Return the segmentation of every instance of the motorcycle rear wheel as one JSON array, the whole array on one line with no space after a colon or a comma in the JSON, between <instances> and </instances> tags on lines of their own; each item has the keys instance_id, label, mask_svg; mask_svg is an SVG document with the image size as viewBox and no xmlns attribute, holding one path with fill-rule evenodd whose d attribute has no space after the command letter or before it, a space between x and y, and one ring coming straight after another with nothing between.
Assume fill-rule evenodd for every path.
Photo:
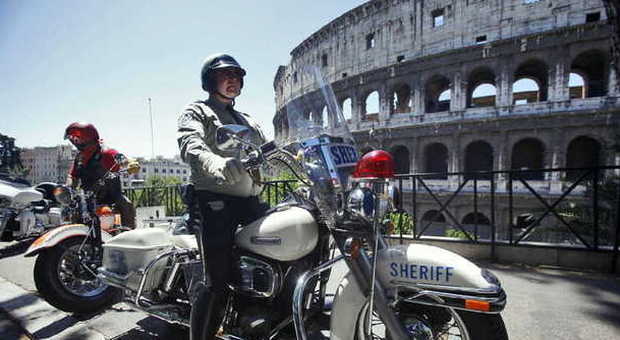
<instances>
[{"instance_id":1,"label":"motorcycle rear wheel","mask_svg":"<svg viewBox=\"0 0 620 340\"><path fill-rule=\"evenodd\" d=\"M37 290L46 301L60 310L80 314L89 314L99 312L120 299L122 293L119 289L106 285L85 269L78 257L78 251L81 246L80 256L87 256L89 251L92 252L92 246L87 243L82 247L84 237L72 237L40 253L35 263L34 272L34 279Z\"/></svg>"},{"instance_id":2,"label":"motorcycle rear wheel","mask_svg":"<svg viewBox=\"0 0 620 340\"><path fill-rule=\"evenodd\" d=\"M417 339L450 340L454 339L465 340L509 340L503 320L499 314L489 314L477 313L460 310L415 304L407 304L399 308L399 318L411 337ZM358 315L355 340L364 340L391 339L390 335L377 315L373 313L371 324L371 335L367 335L368 319L368 303L366 303Z\"/></svg>"}]
</instances>

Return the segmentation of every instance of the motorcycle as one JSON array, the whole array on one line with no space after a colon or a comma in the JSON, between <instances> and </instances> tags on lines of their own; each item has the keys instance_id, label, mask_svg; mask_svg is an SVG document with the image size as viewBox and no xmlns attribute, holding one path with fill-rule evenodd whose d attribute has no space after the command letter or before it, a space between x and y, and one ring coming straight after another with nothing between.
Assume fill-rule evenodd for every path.
<instances>
[{"instance_id":1,"label":"motorcycle","mask_svg":"<svg viewBox=\"0 0 620 340\"><path fill-rule=\"evenodd\" d=\"M59 226L42 235L33 242L25 253L25 257L37 256L33 272L36 287L41 296L50 304L61 310L81 314L86 314L96 312L117 301L122 296L118 289L107 285L97 278L96 271L102 262L102 244L112 237L130 229L120 225L120 219L115 212L114 207L97 204L98 192L106 187L106 182L118 180L118 176L127 170L122 168L119 172L107 172L95 185L91 190L75 189L65 185L57 185L53 191L53 196L67 211L67 218L70 223ZM117 155L116 162L121 165L124 160L122 155Z\"/></svg>"},{"instance_id":2,"label":"motorcycle","mask_svg":"<svg viewBox=\"0 0 620 340\"><path fill-rule=\"evenodd\" d=\"M237 229L235 238L233 275L228 285L231 291L221 327L227 338L256 339L273 339L293 336L300 340L307 339L311 330L329 328L331 338L336 340L385 338L396 339L508 339L500 313L506 304L506 294L495 276L458 255L441 248L417 244L389 246L381 234L385 216L398 196L391 181L394 171L393 158L384 151L370 152L360 159L332 90L316 68L307 67L302 77L308 86L307 94L290 102L286 108L289 124L288 138L255 146L249 129L238 125L223 125L216 130L217 147L222 150L239 150L244 154L242 162L249 173L266 164L286 167L303 184L261 218ZM171 323L188 326L192 298L196 283L205 279L199 243L194 235L176 232L175 228L146 228L126 232L107 240L103 245L103 262L97 270L101 281L122 290L126 302L134 308ZM343 261L348 269L332 301L326 293L332 267ZM327 106L327 122L312 121L307 114L310 108Z\"/></svg>"},{"instance_id":3,"label":"motorcycle","mask_svg":"<svg viewBox=\"0 0 620 340\"><path fill-rule=\"evenodd\" d=\"M32 187L23 183L4 179L0 179L0 240L7 241L22 240L39 236L48 230L62 224L64 218L62 209L51 193L57 184L50 182L44 182Z\"/></svg>"}]
</instances>

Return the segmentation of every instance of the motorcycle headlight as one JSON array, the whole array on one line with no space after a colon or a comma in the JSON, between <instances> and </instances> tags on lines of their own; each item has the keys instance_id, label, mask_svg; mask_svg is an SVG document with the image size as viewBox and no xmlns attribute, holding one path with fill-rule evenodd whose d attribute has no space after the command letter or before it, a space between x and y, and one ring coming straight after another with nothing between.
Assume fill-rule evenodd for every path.
<instances>
[{"instance_id":1,"label":"motorcycle headlight","mask_svg":"<svg viewBox=\"0 0 620 340\"><path fill-rule=\"evenodd\" d=\"M54 187L53 193L55 200L62 205L70 205L72 201L72 193L70 188L66 186L62 185L60 185L55 188Z\"/></svg>"},{"instance_id":2,"label":"motorcycle headlight","mask_svg":"<svg viewBox=\"0 0 620 340\"><path fill-rule=\"evenodd\" d=\"M379 217L383 217L387 213L394 210L398 203L400 197L398 189L390 183L382 182L372 182L370 183L360 183L358 187L352 190L349 194L347 202L347 207L351 210L358 212L361 215L370 219L377 213Z\"/></svg>"}]
</instances>

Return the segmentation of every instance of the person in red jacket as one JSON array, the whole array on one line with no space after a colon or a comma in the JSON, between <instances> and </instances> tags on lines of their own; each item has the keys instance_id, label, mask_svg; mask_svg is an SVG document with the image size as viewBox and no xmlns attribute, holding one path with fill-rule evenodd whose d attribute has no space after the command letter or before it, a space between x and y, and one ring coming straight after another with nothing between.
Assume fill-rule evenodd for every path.
<instances>
[{"instance_id":1,"label":"person in red jacket","mask_svg":"<svg viewBox=\"0 0 620 340\"><path fill-rule=\"evenodd\" d=\"M122 166L127 165L129 173L136 173L139 169L138 163L132 160L128 160L117 151L113 149L104 149L101 144L98 132L92 124L74 122L65 129L65 136L79 151L70 170L67 180L67 185L75 187L79 184L84 190L92 190L97 192L96 198L98 203L109 204L115 204L121 215L121 221L123 225L131 229L135 229L135 208L129 199L122 194L120 176L104 179L102 187L99 182L110 172L118 172ZM123 159L122 164L119 163L118 159Z\"/></svg>"}]
</instances>

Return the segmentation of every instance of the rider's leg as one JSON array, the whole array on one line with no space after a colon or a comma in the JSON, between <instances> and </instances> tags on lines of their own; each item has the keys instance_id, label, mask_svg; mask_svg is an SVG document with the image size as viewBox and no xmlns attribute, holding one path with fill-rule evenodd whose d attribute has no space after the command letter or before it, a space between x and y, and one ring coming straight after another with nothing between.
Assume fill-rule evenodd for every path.
<instances>
[{"instance_id":1,"label":"rider's leg","mask_svg":"<svg viewBox=\"0 0 620 340\"><path fill-rule=\"evenodd\" d=\"M135 208L130 200L124 195L119 195L115 201L115 204L120 213L122 225L131 229L135 229L136 225L135 219L136 217L136 212Z\"/></svg>"},{"instance_id":2,"label":"rider's leg","mask_svg":"<svg viewBox=\"0 0 620 340\"><path fill-rule=\"evenodd\" d=\"M237 223L238 213L232 207L232 202L214 199L220 197L207 192L196 191L200 210L202 225L197 235L202 242L202 249L208 280L206 287L199 291L192 306L190 323L192 340L211 340L217 331L223 319L229 292L227 286L232 265L232 248L234 233Z\"/></svg>"}]
</instances>

